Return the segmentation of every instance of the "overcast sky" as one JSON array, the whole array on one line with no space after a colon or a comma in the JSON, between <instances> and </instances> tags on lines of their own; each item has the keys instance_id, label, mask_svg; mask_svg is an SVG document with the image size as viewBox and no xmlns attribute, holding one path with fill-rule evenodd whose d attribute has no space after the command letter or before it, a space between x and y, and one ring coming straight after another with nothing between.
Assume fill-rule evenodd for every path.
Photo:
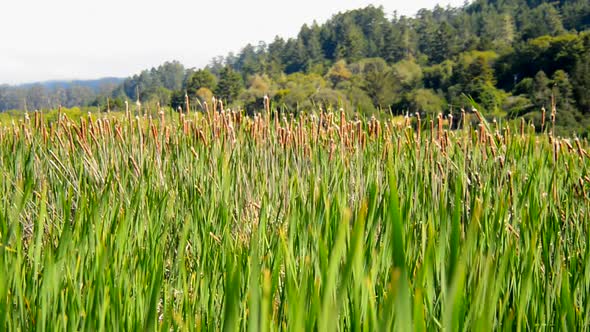
<instances>
[{"instance_id":1,"label":"overcast sky","mask_svg":"<svg viewBox=\"0 0 590 332\"><path fill-rule=\"evenodd\" d=\"M125 77L170 60L178 60L188 67L203 67L216 55L225 55L230 51L238 52L246 43L271 42L276 35L286 38L296 36L303 23L323 22L339 11L364 7L369 4L382 5L388 15L396 10L401 14L413 15L421 8L433 8L436 4L460 6L465 0L377 0L373 1L353 0L314 0L282 1L262 0L238 1L216 0L211 1L169 0L103 0L99 1L75 0L2 0L0 20L0 83L16 84L20 83L56 79L85 79L111 76Z\"/></svg>"}]
</instances>

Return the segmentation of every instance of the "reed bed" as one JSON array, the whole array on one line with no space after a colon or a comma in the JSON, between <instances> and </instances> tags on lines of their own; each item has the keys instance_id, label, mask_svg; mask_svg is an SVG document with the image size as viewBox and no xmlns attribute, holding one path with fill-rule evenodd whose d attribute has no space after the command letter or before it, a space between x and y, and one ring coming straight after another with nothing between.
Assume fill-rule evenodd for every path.
<instances>
[{"instance_id":1,"label":"reed bed","mask_svg":"<svg viewBox=\"0 0 590 332\"><path fill-rule=\"evenodd\" d=\"M513 128L488 122L475 111L457 116L400 120L348 117L344 112L291 115L274 114L267 103L264 112L251 117L226 109L215 99L202 113L158 113L153 117L139 113L116 117L92 115L73 122L63 114L48 123L38 112L0 128L0 329L8 331L33 330L139 331L144 330L356 330L588 330L590 321L590 158L586 141L553 137L550 123L543 125L545 133L538 136L528 124Z\"/></svg>"}]
</instances>

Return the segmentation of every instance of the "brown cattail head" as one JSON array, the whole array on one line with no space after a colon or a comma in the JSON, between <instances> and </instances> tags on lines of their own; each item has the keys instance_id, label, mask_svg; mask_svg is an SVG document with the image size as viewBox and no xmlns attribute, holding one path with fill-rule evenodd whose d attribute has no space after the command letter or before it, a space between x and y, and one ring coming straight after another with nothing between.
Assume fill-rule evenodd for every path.
<instances>
[{"instance_id":1,"label":"brown cattail head","mask_svg":"<svg viewBox=\"0 0 590 332\"><path fill-rule=\"evenodd\" d=\"M417 122L417 140L418 144L420 144L421 138L421 120L420 113L418 112L416 112Z\"/></svg>"},{"instance_id":2,"label":"brown cattail head","mask_svg":"<svg viewBox=\"0 0 590 332\"><path fill-rule=\"evenodd\" d=\"M264 99L264 104L265 110L267 114L270 113L270 100L267 94L266 96L265 94Z\"/></svg>"},{"instance_id":3,"label":"brown cattail head","mask_svg":"<svg viewBox=\"0 0 590 332\"><path fill-rule=\"evenodd\" d=\"M188 115L190 111L190 102L189 97L187 92L185 90L185 111Z\"/></svg>"},{"instance_id":4,"label":"brown cattail head","mask_svg":"<svg viewBox=\"0 0 590 332\"><path fill-rule=\"evenodd\" d=\"M40 118L39 113L39 111L37 110L35 110L34 115L34 125L35 129L38 129L40 125L39 118Z\"/></svg>"},{"instance_id":5,"label":"brown cattail head","mask_svg":"<svg viewBox=\"0 0 590 332\"><path fill-rule=\"evenodd\" d=\"M472 112L475 114L478 119L478 120L480 123L484 123L484 120L482 116L479 111L475 108L472 108Z\"/></svg>"},{"instance_id":6,"label":"brown cattail head","mask_svg":"<svg viewBox=\"0 0 590 332\"><path fill-rule=\"evenodd\" d=\"M163 127L165 124L165 114L163 110L160 110L159 113L161 127Z\"/></svg>"},{"instance_id":7,"label":"brown cattail head","mask_svg":"<svg viewBox=\"0 0 590 332\"><path fill-rule=\"evenodd\" d=\"M61 113L62 109L62 105L59 105L58 108L58 127L62 126L61 125L61 117L62 111Z\"/></svg>"},{"instance_id":8,"label":"brown cattail head","mask_svg":"<svg viewBox=\"0 0 590 332\"><path fill-rule=\"evenodd\" d=\"M466 115L465 109L461 108L461 126L465 127Z\"/></svg>"},{"instance_id":9,"label":"brown cattail head","mask_svg":"<svg viewBox=\"0 0 590 332\"><path fill-rule=\"evenodd\" d=\"M140 101L139 96L136 102L137 114L137 115L141 114L141 105L142 105Z\"/></svg>"},{"instance_id":10,"label":"brown cattail head","mask_svg":"<svg viewBox=\"0 0 590 332\"><path fill-rule=\"evenodd\" d=\"M131 115L129 109L129 104L127 100L125 101L125 105L127 122L129 124L133 123L131 121Z\"/></svg>"},{"instance_id":11,"label":"brown cattail head","mask_svg":"<svg viewBox=\"0 0 590 332\"><path fill-rule=\"evenodd\" d=\"M341 108L340 111L340 138L343 143L344 137L344 133L346 125L346 120L345 116L344 109Z\"/></svg>"},{"instance_id":12,"label":"brown cattail head","mask_svg":"<svg viewBox=\"0 0 590 332\"><path fill-rule=\"evenodd\" d=\"M443 118L442 113L439 113L438 116L438 129L437 136L438 134L438 139L439 143L442 139L443 123Z\"/></svg>"},{"instance_id":13,"label":"brown cattail head","mask_svg":"<svg viewBox=\"0 0 590 332\"><path fill-rule=\"evenodd\" d=\"M579 138L576 137L575 140L574 139L578 152L578 153L581 158L585 157L583 156L588 154L586 152L582 147Z\"/></svg>"},{"instance_id":14,"label":"brown cattail head","mask_svg":"<svg viewBox=\"0 0 590 332\"><path fill-rule=\"evenodd\" d=\"M558 159L558 154L560 146L560 145L556 139L553 144L553 158L555 163L557 163Z\"/></svg>"},{"instance_id":15,"label":"brown cattail head","mask_svg":"<svg viewBox=\"0 0 590 332\"><path fill-rule=\"evenodd\" d=\"M330 140L329 161L333 160L332 159L336 148L336 146L333 139Z\"/></svg>"}]
</instances>

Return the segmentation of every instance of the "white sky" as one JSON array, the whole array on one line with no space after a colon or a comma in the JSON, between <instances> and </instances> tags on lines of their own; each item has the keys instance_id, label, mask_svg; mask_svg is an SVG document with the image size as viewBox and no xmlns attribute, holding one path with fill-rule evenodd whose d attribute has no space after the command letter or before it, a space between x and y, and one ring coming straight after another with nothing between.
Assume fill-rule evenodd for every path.
<instances>
[{"instance_id":1,"label":"white sky","mask_svg":"<svg viewBox=\"0 0 590 332\"><path fill-rule=\"evenodd\" d=\"M110 76L125 77L170 60L178 60L188 67L203 67L215 56L224 55L231 51L236 53L248 43L256 44L260 41L271 42L276 35L286 38L296 36L303 23L311 23L315 18L320 24L339 11L364 7L369 4L382 5L388 15L395 10L404 15L413 15L421 8L433 8L435 4L461 6L465 0L373 0L331 0L327 1L315 0L280 1L264 0L237 1L219 0L159 0L0 0L0 32L0 84L5 83L13 84L54 79L86 79Z\"/></svg>"}]
</instances>

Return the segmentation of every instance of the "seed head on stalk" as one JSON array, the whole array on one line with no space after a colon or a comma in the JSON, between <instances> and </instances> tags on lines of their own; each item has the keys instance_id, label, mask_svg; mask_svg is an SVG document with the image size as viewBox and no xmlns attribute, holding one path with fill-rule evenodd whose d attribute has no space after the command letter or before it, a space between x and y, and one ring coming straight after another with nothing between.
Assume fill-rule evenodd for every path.
<instances>
[{"instance_id":1,"label":"seed head on stalk","mask_svg":"<svg viewBox=\"0 0 590 332\"><path fill-rule=\"evenodd\" d=\"M555 140L553 144L553 157L554 163L557 163L558 159L558 155L560 146L557 140Z\"/></svg>"},{"instance_id":2,"label":"seed head on stalk","mask_svg":"<svg viewBox=\"0 0 590 332\"><path fill-rule=\"evenodd\" d=\"M576 145L578 152L578 154L580 158L584 158L584 156L588 157L588 153L583 149L579 139L578 137L575 137L574 141Z\"/></svg>"},{"instance_id":3,"label":"seed head on stalk","mask_svg":"<svg viewBox=\"0 0 590 332\"><path fill-rule=\"evenodd\" d=\"M568 152L572 152L573 150L573 145L572 147L571 143L569 139L563 139L561 142L562 144L567 146L568 150Z\"/></svg>"},{"instance_id":4,"label":"seed head on stalk","mask_svg":"<svg viewBox=\"0 0 590 332\"><path fill-rule=\"evenodd\" d=\"M345 142L344 141L344 132L346 124L346 120L344 110L342 107L340 110L340 131L340 135L341 143Z\"/></svg>"},{"instance_id":5,"label":"seed head on stalk","mask_svg":"<svg viewBox=\"0 0 590 332\"><path fill-rule=\"evenodd\" d=\"M125 100L125 110L126 110L125 112L128 123L131 123L131 119L129 109L129 104L127 100Z\"/></svg>"},{"instance_id":6,"label":"seed head on stalk","mask_svg":"<svg viewBox=\"0 0 590 332\"><path fill-rule=\"evenodd\" d=\"M420 113L418 112L416 112L417 124L417 140L419 146L421 139L421 120Z\"/></svg>"},{"instance_id":7,"label":"seed head on stalk","mask_svg":"<svg viewBox=\"0 0 590 332\"><path fill-rule=\"evenodd\" d=\"M141 113L141 103L139 97L138 98L136 101L136 110L137 114L135 115L140 115Z\"/></svg>"},{"instance_id":8,"label":"seed head on stalk","mask_svg":"<svg viewBox=\"0 0 590 332\"><path fill-rule=\"evenodd\" d=\"M264 100L263 98L264 103L264 107L267 114L271 113L270 112L270 101L268 95L264 95Z\"/></svg>"},{"instance_id":9,"label":"seed head on stalk","mask_svg":"<svg viewBox=\"0 0 590 332\"><path fill-rule=\"evenodd\" d=\"M39 129L40 124L39 121L39 111L37 110L35 110L34 115L34 125L35 129Z\"/></svg>"},{"instance_id":10,"label":"seed head on stalk","mask_svg":"<svg viewBox=\"0 0 590 332\"><path fill-rule=\"evenodd\" d=\"M186 110L185 108L185 113L188 114L190 113L190 102L189 97L187 91L185 91L185 106Z\"/></svg>"},{"instance_id":11,"label":"seed head on stalk","mask_svg":"<svg viewBox=\"0 0 590 332\"><path fill-rule=\"evenodd\" d=\"M161 110L159 111L160 123L160 128L161 126L162 130L165 125L165 114L163 110Z\"/></svg>"},{"instance_id":12,"label":"seed head on stalk","mask_svg":"<svg viewBox=\"0 0 590 332\"><path fill-rule=\"evenodd\" d=\"M464 109L462 107L461 110L461 126L464 128L466 128L466 113Z\"/></svg>"},{"instance_id":13,"label":"seed head on stalk","mask_svg":"<svg viewBox=\"0 0 590 332\"><path fill-rule=\"evenodd\" d=\"M438 133L437 131L438 141L441 142L442 140L443 122L443 118L442 113L439 113L437 118L438 122Z\"/></svg>"},{"instance_id":14,"label":"seed head on stalk","mask_svg":"<svg viewBox=\"0 0 590 332\"><path fill-rule=\"evenodd\" d=\"M485 143L485 132L483 123L479 123L478 125L479 143Z\"/></svg>"}]
</instances>

